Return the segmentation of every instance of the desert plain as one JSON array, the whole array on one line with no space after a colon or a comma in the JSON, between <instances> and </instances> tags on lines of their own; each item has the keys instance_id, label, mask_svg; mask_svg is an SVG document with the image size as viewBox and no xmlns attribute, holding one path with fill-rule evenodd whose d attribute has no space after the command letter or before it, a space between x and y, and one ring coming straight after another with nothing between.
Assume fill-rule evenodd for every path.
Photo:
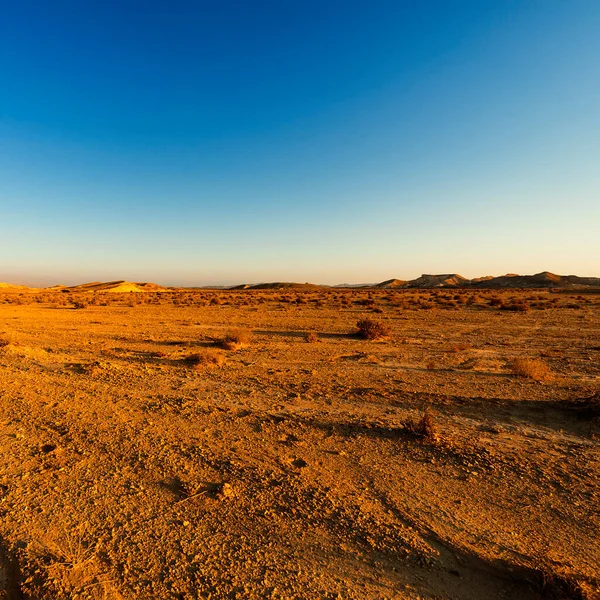
<instances>
[{"instance_id":1,"label":"desert plain","mask_svg":"<svg viewBox=\"0 0 600 600\"><path fill-rule=\"evenodd\" d=\"M600 293L544 290L467 290L319 289L302 286L259 290L72 291L0 289L0 599L133 599L260 598L517 600L600 598ZM357 322L367 320L382 329L372 340L357 336Z\"/></svg>"}]
</instances>

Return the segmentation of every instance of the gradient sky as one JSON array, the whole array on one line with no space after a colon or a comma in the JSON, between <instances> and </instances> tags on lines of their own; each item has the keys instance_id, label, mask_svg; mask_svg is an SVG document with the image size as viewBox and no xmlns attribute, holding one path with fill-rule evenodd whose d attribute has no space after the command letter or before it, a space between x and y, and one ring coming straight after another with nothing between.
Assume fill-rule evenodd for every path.
<instances>
[{"instance_id":1,"label":"gradient sky","mask_svg":"<svg viewBox=\"0 0 600 600\"><path fill-rule=\"evenodd\" d=\"M281 280L323 283L374 282L394 277L406 279L425 273L458 272L466 277L546 271L600 276L600 2L596 0L356 1L352 0L192 1L2 1L0 25L0 280L37 284L123 279L185 285L224 284Z\"/></svg>"}]
</instances>

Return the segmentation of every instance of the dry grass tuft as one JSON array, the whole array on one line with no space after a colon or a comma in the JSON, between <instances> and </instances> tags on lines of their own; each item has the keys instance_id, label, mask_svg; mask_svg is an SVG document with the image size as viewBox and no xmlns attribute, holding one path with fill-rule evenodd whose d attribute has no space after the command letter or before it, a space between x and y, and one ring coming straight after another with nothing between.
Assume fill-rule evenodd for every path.
<instances>
[{"instance_id":1,"label":"dry grass tuft","mask_svg":"<svg viewBox=\"0 0 600 600\"><path fill-rule=\"evenodd\" d=\"M512 367L514 374L523 377L534 379L536 381L544 381L552 378L552 372L549 366L543 361L538 359L518 358L513 363Z\"/></svg>"},{"instance_id":2,"label":"dry grass tuft","mask_svg":"<svg viewBox=\"0 0 600 600\"><path fill-rule=\"evenodd\" d=\"M423 412L421 419L417 421L410 420L406 422L405 426L408 431L414 435L429 441L435 442L438 441L440 437L438 429L430 410L427 406Z\"/></svg>"},{"instance_id":3,"label":"dry grass tuft","mask_svg":"<svg viewBox=\"0 0 600 600\"><path fill-rule=\"evenodd\" d=\"M500 307L501 310L504 310L516 312L530 312L530 306L527 302L521 301L514 301L508 304L502 304Z\"/></svg>"},{"instance_id":4,"label":"dry grass tuft","mask_svg":"<svg viewBox=\"0 0 600 600\"><path fill-rule=\"evenodd\" d=\"M226 363L226 358L224 353L218 350L210 349L189 355L184 359L185 363L194 368L198 369L210 367L219 367Z\"/></svg>"},{"instance_id":5,"label":"dry grass tuft","mask_svg":"<svg viewBox=\"0 0 600 600\"><path fill-rule=\"evenodd\" d=\"M357 322L357 335L363 339L372 341L386 338L391 335L391 328L386 324L378 320L369 318L367 317Z\"/></svg>"},{"instance_id":6,"label":"dry grass tuft","mask_svg":"<svg viewBox=\"0 0 600 600\"><path fill-rule=\"evenodd\" d=\"M451 351L455 353L458 353L466 351L471 349L472 347L470 344L466 343L457 343L452 346Z\"/></svg>"},{"instance_id":7,"label":"dry grass tuft","mask_svg":"<svg viewBox=\"0 0 600 600\"><path fill-rule=\"evenodd\" d=\"M226 334L222 339L218 341L218 345L222 348L228 350L238 350L250 344L252 339L252 332L246 329L238 329L227 332Z\"/></svg>"},{"instance_id":8,"label":"dry grass tuft","mask_svg":"<svg viewBox=\"0 0 600 600\"><path fill-rule=\"evenodd\" d=\"M97 546L87 533L80 528L76 531L70 531L64 530L45 533L32 546L33 553L42 561L43 567L36 571L37 576L45 580L45 587L52 590L52 595L43 597L68 598L88 598L92 600L123 600L123 597L114 586L97 555ZM27 597L40 597L39 595L31 596L27 593ZM21 598L22 594L13 596ZM27 583L33 583L30 578Z\"/></svg>"}]
</instances>

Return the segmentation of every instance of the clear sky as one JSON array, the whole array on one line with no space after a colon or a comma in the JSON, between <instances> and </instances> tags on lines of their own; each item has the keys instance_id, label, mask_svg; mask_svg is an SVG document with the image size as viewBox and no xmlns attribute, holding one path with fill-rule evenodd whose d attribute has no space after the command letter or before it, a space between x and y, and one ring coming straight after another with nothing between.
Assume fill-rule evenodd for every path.
<instances>
[{"instance_id":1,"label":"clear sky","mask_svg":"<svg viewBox=\"0 0 600 600\"><path fill-rule=\"evenodd\" d=\"M457 272L467 277L545 271L600 276L600 2L596 0L391 0L208 0L52 0L0 2L0 281L46 284L118 279L194 285L286 280L322 283L373 282L395 277L406 279L425 273Z\"/></svg>"}]
</instances>

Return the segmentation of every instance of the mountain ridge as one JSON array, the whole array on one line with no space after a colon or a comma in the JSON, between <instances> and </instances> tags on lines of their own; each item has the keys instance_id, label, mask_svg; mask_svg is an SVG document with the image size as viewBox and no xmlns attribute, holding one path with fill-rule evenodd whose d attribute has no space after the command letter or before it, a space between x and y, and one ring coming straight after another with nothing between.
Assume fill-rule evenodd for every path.
<instances>
[{"instance_id":1,"label":"mountain ridge","mask_svg":"<svg viewBox=\"0 0 600 600\"><path fill-rule=\"evenodd\" d=\"M546 270L532 275L522 275L513 273L497 276L485 276L468 279L456 273L438 274L424 274L412 280L405 280L393 278L377 283L365 284L350 284L326 285L309 283L283 282L245 283L230 286L163 286L149 282L132 282L125 280L117 280L106 282L95 281L69 286L57 285L39 288L0 282L0 293L34 292L113 293L132 293L155 292L175 290L208 290L213 289L245 291L246 290L309 291L323 289L452 289L570 289L574 290L581 289L600 288L600 277L569 275L559 275Z\"/></svg>"}]
</instances>

